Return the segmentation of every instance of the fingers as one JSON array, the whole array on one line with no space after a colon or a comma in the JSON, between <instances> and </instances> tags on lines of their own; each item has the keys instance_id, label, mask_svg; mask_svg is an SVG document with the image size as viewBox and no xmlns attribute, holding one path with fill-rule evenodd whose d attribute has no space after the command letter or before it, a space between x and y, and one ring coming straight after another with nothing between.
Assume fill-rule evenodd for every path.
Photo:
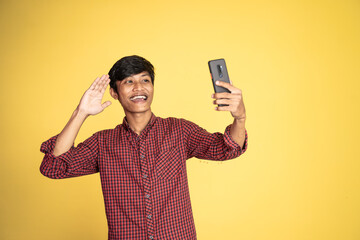
<instances>
[{"instance_id":1,"label":"fingers","mask_svg":"<svg viewBox=\"0 0 360 240\"><path fill-rule=\"evenodd\" d=\"M214 100L213 103L214 105L218 105L218 106L214 108L219 111L228 111L233 112L237 110L237 109L241 104L241 100L225 99L216 99L218 100Z\"/></svg>"},{"instance_id":2,"label":"fingers","mask_svg":"<svg viewBox=\"0 0 360 240\"><path fill-rule=\"evenodd\" d=\"M107 101L105 102L101 105L103 109L104 109L112 104L111 103L110 101Z\"/></svg>"},{"instance_id":3,"label":"fingers","mask_svg":"<svg viewBox=\"0 0 360 240\"><path fill-rule=\"evenodd\" d=\"M100 84L99 91L102 93L104 93L106 89L110 82L109 76L107 75L106 75L103 80Z\"/></svg>"},{"instance_id":4,"label":"fingers","mask_svg":"<svg viewBox=\"0 0 360 240\"><path fill-rule=\"evenodd\" d=\"M234 103L236 103L240 102L240 100L235 102L233 101L235 100L223 99L216 99L218 100L214 100L213 103L213 104L217 105L221 104L228 105L234 105Z\"/></svg>"},{"instance_id":5,"label":"fingers","mask_svg":"<svg viewBox=\"0 0 360 240\"><path fill-rule=\"evenodd\" d=\"M238 89L231 84L226 82L220 81L216 81L216 85L222 87L226 88L227 89L232 93L235 93L239 91L239 89Z\"/></svg>"},{"instance_id":6,"label":"fingers","mask_svg":"<svg viewBox=\"0 0 360 240\"><path fill-rule=\"evenodd\" d=\"M96 92L99 88L102 81L104 77L104 75L102 75L99 80L98 80L96 85L95 85L94 89Z\"/></svg>"},{"instance_id":7,"label":"fingers","mask_svg":"<svg viewBox=\"0 0 360 240\"><path fill-rule=\"evenodd\" d=\"M225 98L232 99L240 99L242 97L241 92L240 90L240 93L229 93L225 92L221 93L214 93L212 96L212 98L217 99L221 99Z\"/></svg>"},{"instance_id":8,"label":"fingers","mask_svg":"<svg viewBox=\"0 0 360 240\"><path fill-rule=\"evenodd\" d=\"M214 108L216 109L214 110L221 111L233 111L233 107L231 106L219 106Z\"/></svg>"},{"instance_id":9,"label":"fingers","mask_svg":"<svg viewBox=\"0 0 360 240\"><path fill-rule=\"evenodd\" d=\"M97 85L100 79L98 76L91 85L89 89L90 90L94 90L96 85Z\"/></svg>"},{"instance_id":10,"label":"fingers","mask_svg":"<svg viewBox=\"0 0 360 240\"><path fill-rule=\"evenodd\" d=\"M108 75L102 75L98 82L98 84L96 85L94 90L100 91L100 93L106 83L107 79L108 79Z\"/></svg>"},{"instance_id":11,"label":"fingers","mask_svg":"<svg viewBox=\"0 0 360 240\"><path fill-rule=\"evenodd\" d=\"M98 76L92 84L89 89L91 90L103 92L107 89L106 88L110 81L109 76L110 75L103 75L99 78Z\"/></svg>"},{"instance_id":12,"label":"fingers","mask_svg":"<svg viewBox=\"0 0 360 240\"><path fill-rule=\"evenodd\" d=\"M228 83L222 82L217 82L217 85L228 89L232 92L230 93L226 92L218 93L214 93L212 96L213 100L214 98L213 104L218 105L222 105L220 106L215 107L215 110L220 111L227 111L231 113L234 118L240 118L244 116L245 116L245 109L243 101L242 92L241 90L235 87Z\"/></svg>"}]
</instances>

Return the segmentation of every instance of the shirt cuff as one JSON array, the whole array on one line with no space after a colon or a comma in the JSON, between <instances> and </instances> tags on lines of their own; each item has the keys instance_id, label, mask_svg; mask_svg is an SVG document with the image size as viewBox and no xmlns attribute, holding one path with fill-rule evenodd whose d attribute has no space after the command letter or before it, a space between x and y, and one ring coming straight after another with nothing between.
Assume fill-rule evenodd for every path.
<instances>
[{"instance_id":1,"label":"shirt cuff","mask_svg":"<svg viewBox=\"0 0 360 240\"><path fill-rule=\"evenodd\" d=\"M65 159L67 155L70 154L70 149L71 151L74 147L74 143L72 146L68 151L58 156L55 156L53 153L58 135L55 135L46 141L42 143L40 150L42 153L47 154L45 155L52 158L65 157Z\"/></svg>"},{"instance_id":2,"label":"shirt cuff","mask_svg":"<svg viewBox=\"0 0 360 240\"><path fill-rule=\"evenodd\" d=\"M230 125L226 127L224 135L225 142L227 145L235 150L240 150L241 146L233 140L230 133L231 125ZM248 141L248 137L246 129L245 130L245 138L243 146L241 150L241 154L243 154L247 149Z\"/></svg>"}]
</instances>

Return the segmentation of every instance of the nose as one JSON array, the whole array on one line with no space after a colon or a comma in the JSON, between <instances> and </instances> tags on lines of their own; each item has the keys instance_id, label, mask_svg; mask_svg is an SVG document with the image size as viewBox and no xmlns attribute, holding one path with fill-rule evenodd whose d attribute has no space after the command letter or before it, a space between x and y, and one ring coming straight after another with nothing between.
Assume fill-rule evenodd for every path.
<instances>
[{"instance_id":1,"label":"nose","mask_svg":"<svg viewBox=\"0 0 360 240\"><path fill-rule=\"evenodd\" d=\"M143 86L142 86L141 82L135 82L134 84L133 91L138 91L142 90Z\"/></svg>"}]
</instances>

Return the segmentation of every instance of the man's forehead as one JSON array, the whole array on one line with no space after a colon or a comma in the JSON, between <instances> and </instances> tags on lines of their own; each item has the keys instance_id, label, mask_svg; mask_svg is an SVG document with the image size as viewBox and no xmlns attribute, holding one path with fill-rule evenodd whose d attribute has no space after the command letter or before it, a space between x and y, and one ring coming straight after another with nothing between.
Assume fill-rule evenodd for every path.
<instances>
[{"instance_id":1,"label":"man's forehead","mask_svg":"<svg viewBox=\"0 0 360 240\"><path fill-rule=\"evenodd\" d=\"M133 78L137 78L146 76L150 76L150 74L146 71L136 74L133 74L128 77L124 78L126 79Z\"/></svg>"}]
</instances>

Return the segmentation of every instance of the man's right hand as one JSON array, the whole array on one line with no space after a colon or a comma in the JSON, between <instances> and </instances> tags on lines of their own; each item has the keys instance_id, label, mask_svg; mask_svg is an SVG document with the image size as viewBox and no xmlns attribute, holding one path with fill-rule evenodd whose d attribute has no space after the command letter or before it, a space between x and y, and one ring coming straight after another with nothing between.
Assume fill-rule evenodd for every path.
<instances>
[{"instance_id":1,"label":"man's right hand","mask_svg":"<svg viewBox=\"0 0 360 240\"><path fill-rule=\"evenodd\" d=\"M103 111L107 107L112 103L109 101L107 101L102 104L102 99L104 95L106 89L109 84L110 80L108 75L104 75L100 78L96 78L90 87L84 94L78 106L72 115L70 119L60 134L58 135L53 152L54 156L58 156L66 152L71 148L80 129L86 118L90 115L95 115Z\"/></svg>"},{"instance_id":2,"label":"man's right hand","mask_svg":"<svg viewBox=\"0 0 360 240\"><path fill-rule=\"evenodd\" d=\"M80 113L86 116L93 115L95 115L101 112L112 103L108 101L101 103L106 89L109 84L110 80L108 75L102 75L101 78L97 77L90 87L84 94L82 97L80 102L77 108L79 112Z\"/></svg>"}]
</instances>

